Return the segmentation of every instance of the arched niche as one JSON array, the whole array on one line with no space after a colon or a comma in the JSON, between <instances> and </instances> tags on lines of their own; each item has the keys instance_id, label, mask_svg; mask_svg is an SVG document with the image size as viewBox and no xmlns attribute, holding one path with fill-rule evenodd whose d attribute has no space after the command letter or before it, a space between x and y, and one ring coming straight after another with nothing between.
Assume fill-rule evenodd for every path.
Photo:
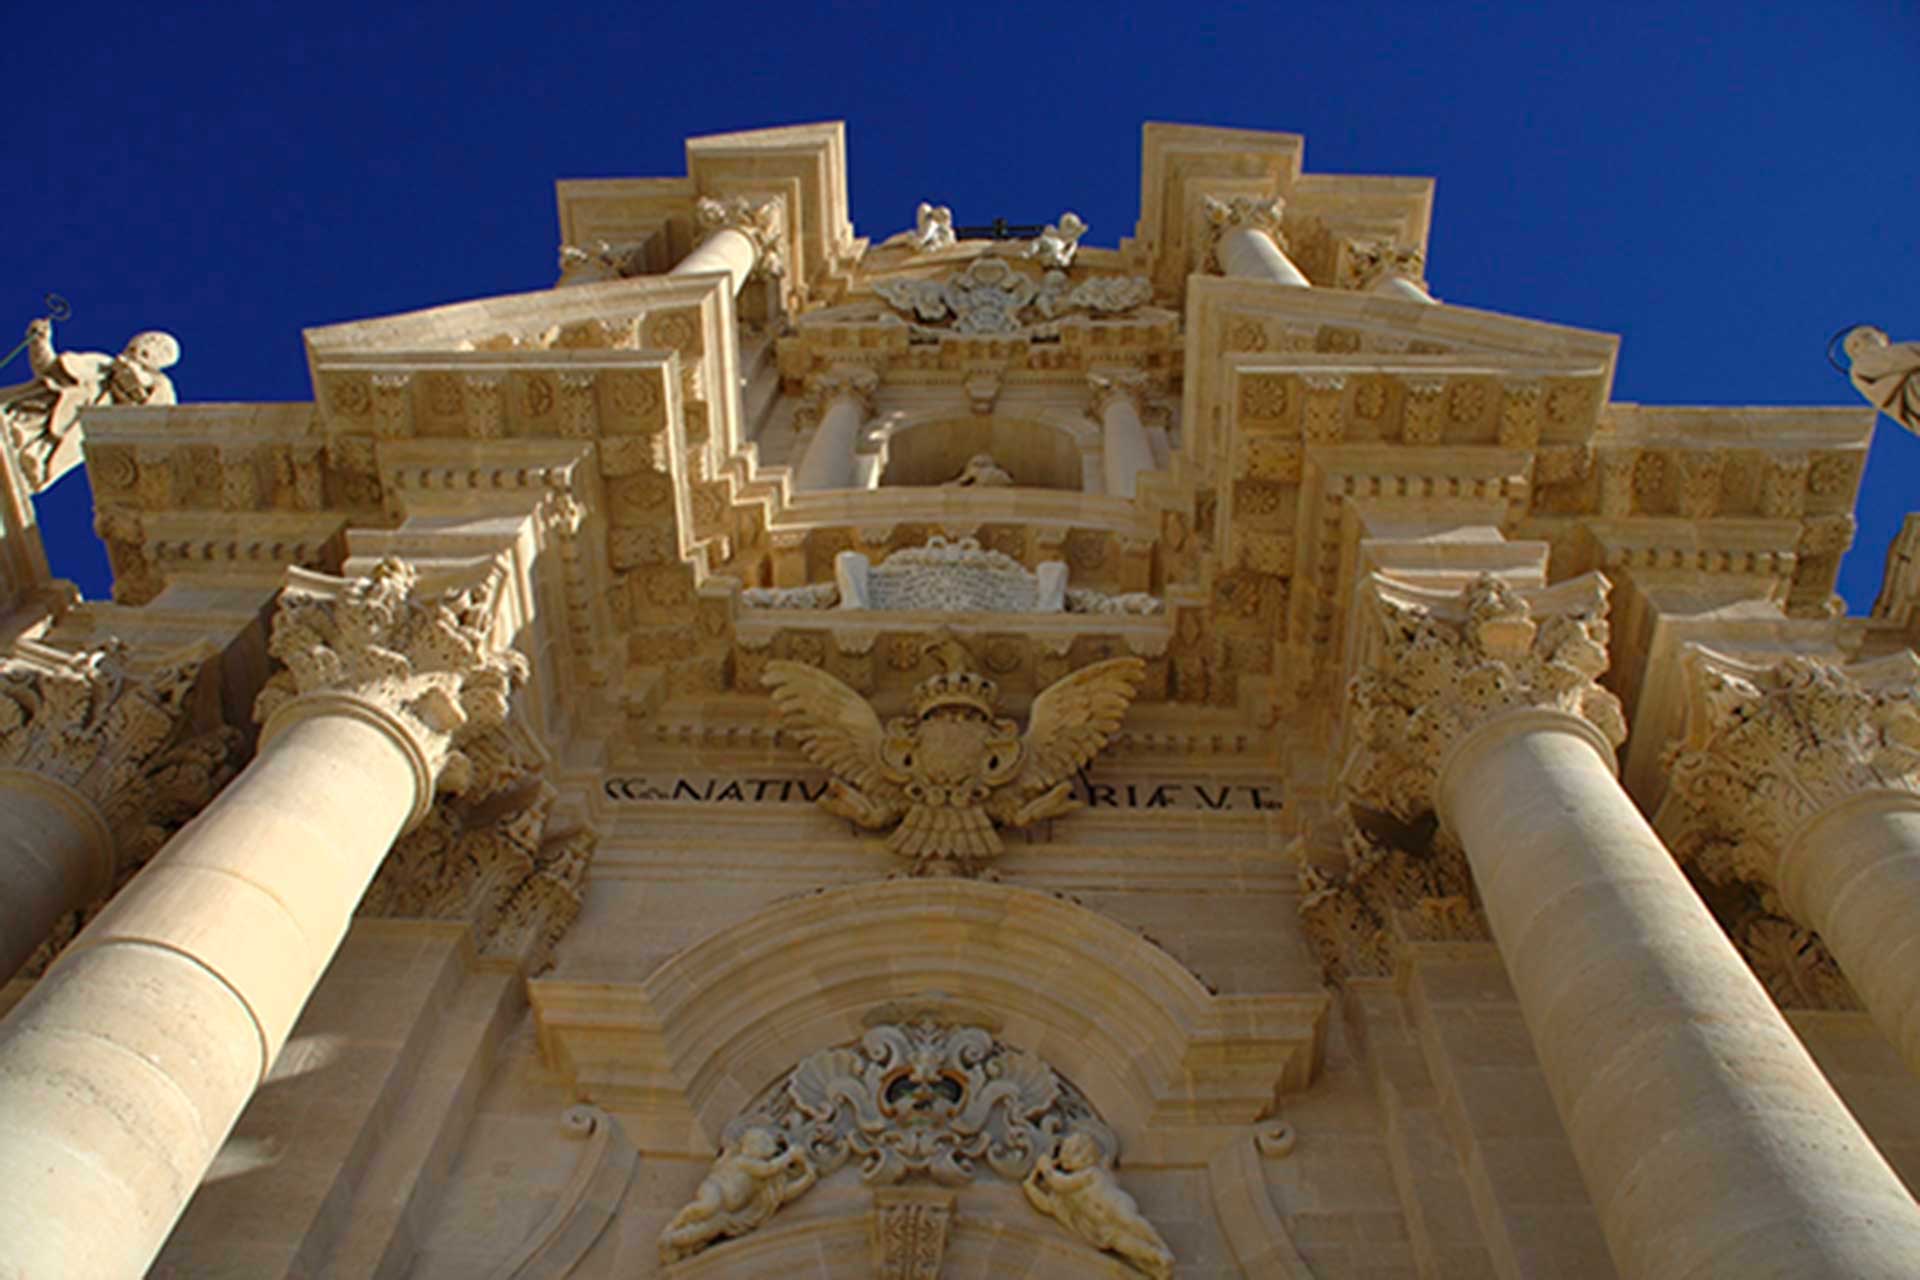
<instances>
[{"instance_id":1,"label":"arched niche","mask_svg":"<svg viewBox=\"0 0 1920 1280\"><path fill-rule=\"evenodd\" d=\"M1086 455L1089 442L1058 424L1035 418L972 415L898 424L886 432L886 462L880 476L880 487L931 487L944 485L959 475L973 457L986 454L1013 477L1016 486L1081 491L1088 489Z\"/></svg>"},{"instance_id":2,"label":"arched niche","mask_svg":"<svg viewBox=\"0 0 1920 1280\"><path fill-rule=\"evenodd\" d=\"M812 1051L855 1041L883 1008L937 999L959 1019L988 1025L997 1037L1037 1054L1078 1086L1126 1146L1157 1124L1248 1123L1269 1109L1277 1092L1306 1088L1319 1058L1328 998L1324 992L1241 996L1215 995L1173 957L1134 931L1084 907L1037 890L979 881L906 879L835 888L778 903L685 950L633 988L547 979L530 984L543 1044L559 1068L605 1106L672 1107L714 1145L728 1123L772 1081Z\"/></svg>"}]
</instances>

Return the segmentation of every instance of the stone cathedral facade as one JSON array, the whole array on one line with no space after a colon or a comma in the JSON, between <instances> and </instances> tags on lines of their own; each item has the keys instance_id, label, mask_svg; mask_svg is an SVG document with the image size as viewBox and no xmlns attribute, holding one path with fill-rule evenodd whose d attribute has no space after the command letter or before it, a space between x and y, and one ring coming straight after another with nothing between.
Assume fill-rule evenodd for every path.
<instances>
[{"instance_id":1,"label":"stone cathedral facade","mask_svg":"<svg viewBox=\"0 0 1920 1280\"><path fill-rule=\"evenodd\" d=\"M690 139L685 176L560 183L557 286L308 330L309 404L174 404L172 339L142 334L119 357L66 352L38 325L31 382L0 394L9 482L0 563L0 1276L615 1280L717 1277L1852 1278L1920 1275L1920 709L1920 579L1903 536L1873 617L1845 618L1832 591L1874 423L1870 409L1656 408L1614 401L1615 337L1447 304L1427 283L1430 180L1312 173L1296 135L1149 124L1135 234L1097 249L1075 215L994 239L925 204L904 233L868 240L849 224L844 130L816 124ZM81 602L46 572L30 495L84 458L116 577L113 602Z\"/></svg>"}]
</instances>

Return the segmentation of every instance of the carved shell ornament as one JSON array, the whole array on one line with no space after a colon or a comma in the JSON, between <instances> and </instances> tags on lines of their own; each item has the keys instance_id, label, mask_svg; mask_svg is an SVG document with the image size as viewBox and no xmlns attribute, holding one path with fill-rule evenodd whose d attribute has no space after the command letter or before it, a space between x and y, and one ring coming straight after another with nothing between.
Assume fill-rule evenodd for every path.
<instances>
[{"instance_id":1,"label":"carved shell ornament","mask_svg":"<svg viewBox=\"0 0 1920 1280\"><path fill-rule=\"evenodd\" d=\"M834 775L820 806L867 829L890 829L888 848L913 862L915 874L975 874L1004 848L995 826L1020 828L1082 808L1068 781L1109 743L1137 693L1145 672L1142 659L1127 656L1093 664L1056 682L1035 698L1027 730L995 714L998 692L995 682L974 670L969 654L951 638L927 646L944 669L915 688L912 714L881 723L870 703L846 684L819 669L788 661L770 661L764 676L779 714L809 759Z\"/></svg>"}]
</instances>

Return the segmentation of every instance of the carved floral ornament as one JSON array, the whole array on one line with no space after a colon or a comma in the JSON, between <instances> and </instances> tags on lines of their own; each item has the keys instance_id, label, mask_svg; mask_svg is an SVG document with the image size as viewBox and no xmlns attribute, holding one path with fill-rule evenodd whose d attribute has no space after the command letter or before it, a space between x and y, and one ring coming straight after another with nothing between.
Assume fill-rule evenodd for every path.
<instances>
[{"instance_id":1,"label":"carved floral ornament","mask_svg":"<svg viewBox=\"0 0 1920 1280\"><path fill-rule=\"evenodd\" d=\"M973 670L971 656L950 636L928 646L944 670L917 685L910 715L889 719L884 728L870 703L842 681L815 667L779 660L768 662L763 681L773 690L773 705L810 760L835 775L819 802L824 809L868 829L889 829L889 850L913 861L915 874L973 874L1004 850L995 826L1024 827L1082 808L1069 782L1114 736L1145 675L1142 659L1124 656L1093 664L1054 683L1035 698L1027 730L995 714L998 692L995 682Z\"/></svg>"},{"instance_id":2,"label":"carved floral ornament","mask_svg":"<svg viewBox=\"0 0 1920 1280\"><path fill-rule=\"evenodd\" d=\"M756 254L753 274L775 277L785 275L785 213L783 201L776 198L758 198L736 196L727 198L701 197L695 204L695 223L701 239L727 229L737 231L752 241Z\"/></svg>"},{"instance_id":3,"label":"carved floral ornament","mask_svg":"<svg viewBox=\"0 0 1920 1280\"><path fill-rule=\"evenodd\" d=\"M949 1188L967 1185L983 1170L1022 1185L1030 1203L1097 1248L1113 1250L1150 1277L1170 1276L1173 1256L1112 1174L1119 1141L1080 1092L1036 1055L1002 1044L984 1027L927 1020L873 1025L856 1044L816 1051L778 1079L727 1126L720 1154L692 1200L676 1214L659 1237L660 1258L669 1265L720 1241L753 1232L821 1179L857 1158L862 1182L877 1187L926 1178Z\"/></svg>"},{"instance_id":4,"label":"carved floral ornament","mask_svg":"<svg viewBox=\"0 0 1920 1280\"><path fill-rule=\"evenodd\" d=\"M146 675L135 673L124 645L113 641L95 650L73 653L23 640L0 663L0 766L30 770L82 793L98 807L112 833L121 869L137 865L154 852L174 827L194 815L233 774L241 736L228 726L194 734L188 699L212 651L200 645L178 653Z\"/></svg>"},{"instance_id":5,"label":"carved floral ornament","mask_svg":"<svg viewBox=\"0 0 1920 1280\"><path fill-rule=\"evenodd\" d=\"M1716 884L1743 880L1770 891L1780 858L1810 819L1852 796L1872 791L1920 792L1920 660L1907 650L1869 663L1846 666L1805 655L1792 655L1763 666L1695 646L1687 652L1688 710L1686 736L1669 749L1665 761L1671 787L1658 822L1672 847Z\"/></svg>"},{"instance_id":6,"label":"carved floral ornament","mask_svg":"<svg viewBox=\"0 0 1920 1280\"><path fill-rule=\"evenodd\" d=\"M1003 257L985 253L945 280L884 278L872 282L874 291L893 308L914 318L916 332L976 335L1010 335L1043 330L1046 323L1079 312L1115 316L1127 314L1151 301L1152 287L1145 277L1095 276L1071 285L1064 269L1049 269L1038 279Z\"/></svg>"},{"instance_id":7,"label":"carved floral ornament","mask_svg":"<svg viewBox=\"0 0 1920 1280\"><path fill-rule=\"evenodd\" d=\"M1362 641L1363 662L1348 686L1347 750L1340 783L1351 801L1410 821L1434 810L1438 772L1451 748L1474 728L1510 709L1553 708L1583 717L1616 746L1625 740L1627 726L1618 700L1596 682L1607 666L1606 579L1597 573L1545 588L1522 590L1492 575L1480 575L1456 595L1423 590L1375 574L1369 583L1371 627Z\"/></svg>"},{"instance_id":8,"label":"carved floral ornament","mask_svg":"<svg viewBox=\"0 0 1920 1280\"><path fill-rule=\"evenodd\" d=\"M420 572L403 560L384 559L363 579L342 579L292 568L275 615L268 652L285 666L266 683L256 701L255 716L272 732L274 718L338 695L372 704L405 727L426 773L416 816L424 816L434 788L447 792L492 789L519 769L522 750L506 733L510 695L528 674L526 659L492 639L493 624L506 581L501 566L491 558L456 569L450 582L423 589Z\"/></svg>"}]
</instances>

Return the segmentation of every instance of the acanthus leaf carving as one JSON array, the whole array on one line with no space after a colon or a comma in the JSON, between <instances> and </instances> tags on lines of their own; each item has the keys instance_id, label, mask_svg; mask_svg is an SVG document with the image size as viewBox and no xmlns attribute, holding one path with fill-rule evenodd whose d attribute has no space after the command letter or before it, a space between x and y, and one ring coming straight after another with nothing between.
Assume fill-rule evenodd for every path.
<instances>
[{"instance_id":1,"label":"acanthus leaf carving","mask_svg":"<svg viewBox=\"0 0 1920 1280\"><path fill-rule=\"evenodd\" d=\"M505 572L495 559L464 566L438 590L421 589L421 574L409 563L391 558L378 563L366 578L344 579L293 568L275 614L268 652L284 666L267 681L256 701L255 716L264 726L305 699L339 695L371 704L406 728L439 791L492 790L524 751L506 735L510 696L529 674L525 658L492 637L503 594Z\"/></svg>"},{"instance_id":2,"label":"acanthus leaf carving","mask_svg":"<svg viewBox=\"0 0 1920 1280\"><path fill-rule=\"evenodd\" d=\"M120 870L136 867L157 850L171 830L198 812L234 773L241 735L225 725L196 733L189 698L213 650L202 644L169 656L145 676L135 671L125 646L116 640L89 651L69 652L23 639L0 664L0 766L30 770L71 788L94 802L114 836Z\"/></svg>"},{"instance_id":3,"label":"acanthus leaf carving","mask_svg":"<svg viewBox=\"0 0 1920 1280\"><path fill-rule=\"evenodd\" d=\"M1452 747L1470 731L1502 712L1547 707L1583 717L1616 746L1625 740L1626 724L1618 699L1596 682L1607 666L1606 579L1597 573L1551 587L1524 591L1485 573L1454 594L1406 586L1376 573L1367 585L1371 619L1360 667L1348 684L1348 744L1340 782L1350 801L1411 821L1433 810L1439 768Z\"/></svg>"},{"instance_id":4,"label":"acanthus leaf carving","mask_svg":"<svg viewBox=\"0 0 1920 1280\"><path fill-rule=\"evenodd\" d=\"M1740 880L1771 889L1775 868L1798 830L1819 814L1856 794L1880 789L1920 793L1920 659L1908 651L1852 667L1797 653L1762 666L1696 645L1684 657L1688 688L1687 730L1665 755L1671 790L1659 821L1677 855L1693 862L1715 884Z\"/></svg>"},{"instance_id":5,"label":"acanthus leaf carving","mask_svg":"<svg viewBox=\"0 0 1920 1280\"><path fill-rule=\"evenodd\" d=\"M722 230L733 230L745 235L754 245L756 255L753 273L777 278L785 274L786 266L784 254L785 208L781 199L734 196L726 198L702 197L695 203L695 222L703 237Z\"/></svg>"}]
</instances>

